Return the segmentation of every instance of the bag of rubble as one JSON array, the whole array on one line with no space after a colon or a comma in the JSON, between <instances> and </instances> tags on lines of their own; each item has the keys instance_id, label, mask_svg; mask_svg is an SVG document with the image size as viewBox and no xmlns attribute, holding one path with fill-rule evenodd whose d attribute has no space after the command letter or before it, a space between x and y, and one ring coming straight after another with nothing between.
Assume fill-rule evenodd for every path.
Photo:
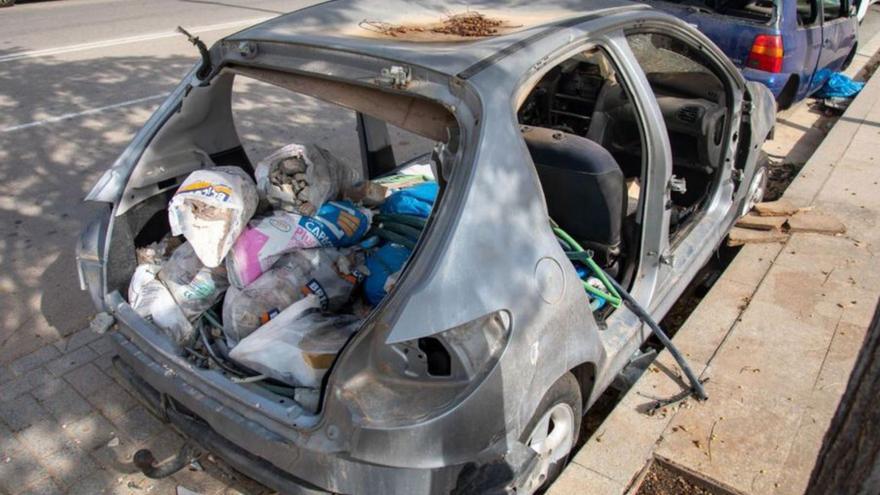
<instances>
[{"instance_id":1,"label":"bag of rubble","mask_svg":"<svg viewBox=\"0 0 880 495\"><path fill-rule=\"evenodd\" d=\"M227 259L227 267L231 283L238 288L246 287L266 271L283 255L298 249L351 246L359 242L370 226L372 215L370 210L358 207L347 201L332 201L323 205L314 217L307 216L276 210L270 215L252 220L236 241Z\"/></svg>"},{"instance_id":2,"label":"bag of rubble","mask_svg":"<svg viewBox=\"0 0 880 495\"><path fill-rule=\"evenodd\" d=\"M206 267L218 267L229 250L256 210L258 199L255 185L250 177L242 169L232 166L222 166L195 171L189 175L171 199L168 210L169 221L173 235L183 235L192 246L196 254Z\"/></svg>"},{"instance_id":3,"label":"bag of rubble","mask_svg":"<svg viewBox=\"0 0 880 495\"><path fill-rule=\"evenodd\" d=\"M356 180L353 170L340 161L327 150L312 144L291 144L281 148L267 157L258 164L255 170L255 176L259 193L271 206L306 216L312 216L328 201L336 198Z\"/></svg>"},{"instance_id":4,"label":"bag of rubble","mask_svg":"<svg viewBox=\"0 0 880 495\"><path fill-rule=\"evenodd\" d=\"M191 344L195 338L195 328L192 323L217 302L228 286L225 266L208 268L200 261L190 243L185 243L175 250L171 257L161 265L148 263L137 267L129 287L129 303L139 315L151 318L155 324L164 330L174 342L182 346Z\"/></svg>"},{"instance_id":5,"label":"bag of rubble","mask_svg":"<svg viewBox=\"0 0 880 495\"><path fill-rule=\"evenodd\" d=\"M223 329L228 346L232 348L262 325L267 323L299 299L312 295L318 299L318 305L322 310L337 311L348 302L354 288L363 277L358 269L365 261L361 251L325 248L317 249L298 250L284 256L267 271L243 289L232 287L228 290L223 305Z\"/></svg>"},{"instance_id":6,"label":"bag of rubble","mask_svg":"<svg viewBox=\"0 0 880 495\"><path fill-rule=\"evenodd\" d=\"M257 372L296 387L319 387L324 376L342 347L359 326L360 320L351 315L323 315L319 308L320 303L316 297L308 296L290 306L273 319L242 340L230 353L230 357L237 362Z\"/></svg>"}]
</instances>

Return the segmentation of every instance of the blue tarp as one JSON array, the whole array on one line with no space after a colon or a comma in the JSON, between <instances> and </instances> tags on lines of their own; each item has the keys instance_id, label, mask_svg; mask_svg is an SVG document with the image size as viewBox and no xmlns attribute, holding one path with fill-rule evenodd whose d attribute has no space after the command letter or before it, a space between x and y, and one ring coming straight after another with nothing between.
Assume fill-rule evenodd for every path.
<instances>
[{"instance_id":1,"label":"blue tarp","mask_svg":"<svg viewBox=\"0 0 880 495\"><path fill-rule=\"evenodd\" d=\"M851 98L858 94L864 86L865 82L858 82L841 73L838 72L833 74L827 79L825 83L815 95L820 98Z\"/></svg>"}]
</instances>

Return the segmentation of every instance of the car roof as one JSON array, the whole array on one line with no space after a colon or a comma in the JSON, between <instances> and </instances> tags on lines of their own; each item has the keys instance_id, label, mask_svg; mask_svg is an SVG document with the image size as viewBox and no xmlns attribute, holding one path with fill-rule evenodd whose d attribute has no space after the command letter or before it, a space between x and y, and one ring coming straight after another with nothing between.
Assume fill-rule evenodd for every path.
<instances>
[{"instance_id":1,"label":"car roof","mask_svg":"<svg viewBox=\"0 0 880 495\"><path fill-rule=\"evenodd\" d=\"M502 56L531 41L567 27L591 21L601 23L603 18L616 12L648 8L643 4L627 0L548 0L537 2L533 0L478 0L473 2L441 0L338 0L325 2L277 17L229 36L227 40L234 41L249 40L314 46L373 56L401 63L424 67L449 75L460 75L470 68L470 75L488 60ZM490 36L470 37L435 32L436 27L446 27L443 22L454 16L475 16L479 14L501 25L489 28L497 31Z\"/></svg>"}]
</instances>

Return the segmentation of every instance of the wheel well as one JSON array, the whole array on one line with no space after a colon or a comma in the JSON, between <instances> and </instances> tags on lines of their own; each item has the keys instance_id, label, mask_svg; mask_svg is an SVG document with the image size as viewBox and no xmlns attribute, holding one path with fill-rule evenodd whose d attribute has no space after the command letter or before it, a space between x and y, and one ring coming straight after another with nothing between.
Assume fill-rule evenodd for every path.
<instances>
[{"instance_id":1,"label":"wheel well","mask_svg":"<svg viewBox=\"0 0 880 495\"><path fill-rule=\"evenodd\" d=\"M852 61L853 61L858 49L858 43L855 43L849 54L847 56L841 69L841 71L845 70L851 65Z\"/></svg>"},{"instance_id":2,"label":"wheel well","mask_svg":"<svg viewBox=\"0 0 880 495\"><path fill-rule=\"evenodd\" d=\"M596 367L594 363L589 362L585 362L570 370L576 379L580 387L582 399L584 407L583 412L586 413L586 409L595 384L596 372Z\"/></svg>"},{"instance_id":3,"label":"wheel well","mask_svg":"<svg viewBox=\"0 0 880 495\"><path fill-rule=\"evenodd\" d=\"M792 75L786 83L777 100L779 109L788 109L794 101L799 85L799 75Z\"/></svg>"}]
</instances>

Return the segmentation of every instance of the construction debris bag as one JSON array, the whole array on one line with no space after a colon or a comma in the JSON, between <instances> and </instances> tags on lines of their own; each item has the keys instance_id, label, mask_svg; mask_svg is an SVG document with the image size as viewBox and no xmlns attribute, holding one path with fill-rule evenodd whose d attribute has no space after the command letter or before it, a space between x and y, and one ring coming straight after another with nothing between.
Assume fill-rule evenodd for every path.
<instances>
[{"instance_id":1,"label":"construction debris bag","mask_svg":"<svg viewBox=\"0 0 880 495\"><path fill-rule=\"evenodd\" d=\"M218 267L229 250L256 210L258 198L255 185L252 180L242 169L232 166L220 166L196 171L190 174L171 199L168 210L169 222L173 236L183 235L192 246L202 263L208 267Z\"/></svg>"},{"instance_id":2,"label":"construction debris bag","mask_svg":"<svg viewBox=\"0 0 880 495\"><path fill-rule=\"evenodd\" d=\"M379 304L396 282L404 266L412 253L410 249L397 244L389 243L379 248L367 258L366 263L367 275L364 282L364 294L369 304L375 306Z\"/></svg>"},{"instance_id":3,"label":"construction debris bag","mask_svg":"<svg viewBox=\"0 0 880 495\"><path fill-rule=\"evenodd\" d=\"M360 320L351 315L325 315L320 312L318 298L309 296L293 304L267 323L242 340L230 353L230 357L237 362L257 372L293 386L317 388L339 351L348 339L358 328Z\"/></svg>"},{"instance_id":4,"label":"construction debris bag","mask_svg":"<svg viewBox=\"0 0 880 495\"><path fill-rule=\"evenodd\" d=\"M324 310L336 311L348 301L354 288L362 277L357 268L363 263L363 255L358 251L345 251L333 248L298 250L284 256L269 270L243 289L230 288L225 297L223 307L223 328L228 346L233 347L258 328L277 316L283 310L301 298L312 295L317 298L319 307Z\"/></svg>"},{"instance_id":5,"label":"construction debris bag","mask_svg":"<svg viewBox=\"0 0 880 495\"><path fill-rule=\"evenodd\" d=\"M418 184L395 192L386 198L385 202L381 206L380 211L385 214L400 214L411 215L423 218L427 218L430 214L439 191L439 187L436 182L430 181Z\"/></svg>"},{"instance_id":6,"label":"construction debris bag","mask_svg":"<svg viewBox=\"0 0 880 495\"><path fill-rule=\"evenodd\" d=\"M239 288L245 287L270 268L282 255L298 249L351 246L359 241L369 228L371 220L371 211L358 207L347 201L332 201L322 206L315 217L311 217L280 211L276 211L267 216L252 220L235 243L227 260L227 266L231 283Z\"/></svg>"},{"instance_id":7,"label":"construction debris bag","mask_svg":"<svg viewBox=\"0 0 880 495\"><path fill-rule=\"evenodd\" d=\"M327 202L337 197L357 180L353 170L340 161L327 150L312 144L291 144L281 148L267 157L258 164L255 171L258 192L271 206L306 216L312 216Z\"/></svg>"},{"instance_id":8,"label":"construction debris bag","mask_svg":"<svg viewBox=\"0 0 880 495\"><path fill-rule=\"evenodd\" d=\"M173 341L181 345L188 345L194 340L195 330L191 322L197 319L219 299L228 286L225 267L209 268L203 265L190 243L185 243L175 250L171 257L161 265L147 264L138 266L129 286L129 303L140 316L149 317L170 336Z\"/></svg>"}]
</instances>

